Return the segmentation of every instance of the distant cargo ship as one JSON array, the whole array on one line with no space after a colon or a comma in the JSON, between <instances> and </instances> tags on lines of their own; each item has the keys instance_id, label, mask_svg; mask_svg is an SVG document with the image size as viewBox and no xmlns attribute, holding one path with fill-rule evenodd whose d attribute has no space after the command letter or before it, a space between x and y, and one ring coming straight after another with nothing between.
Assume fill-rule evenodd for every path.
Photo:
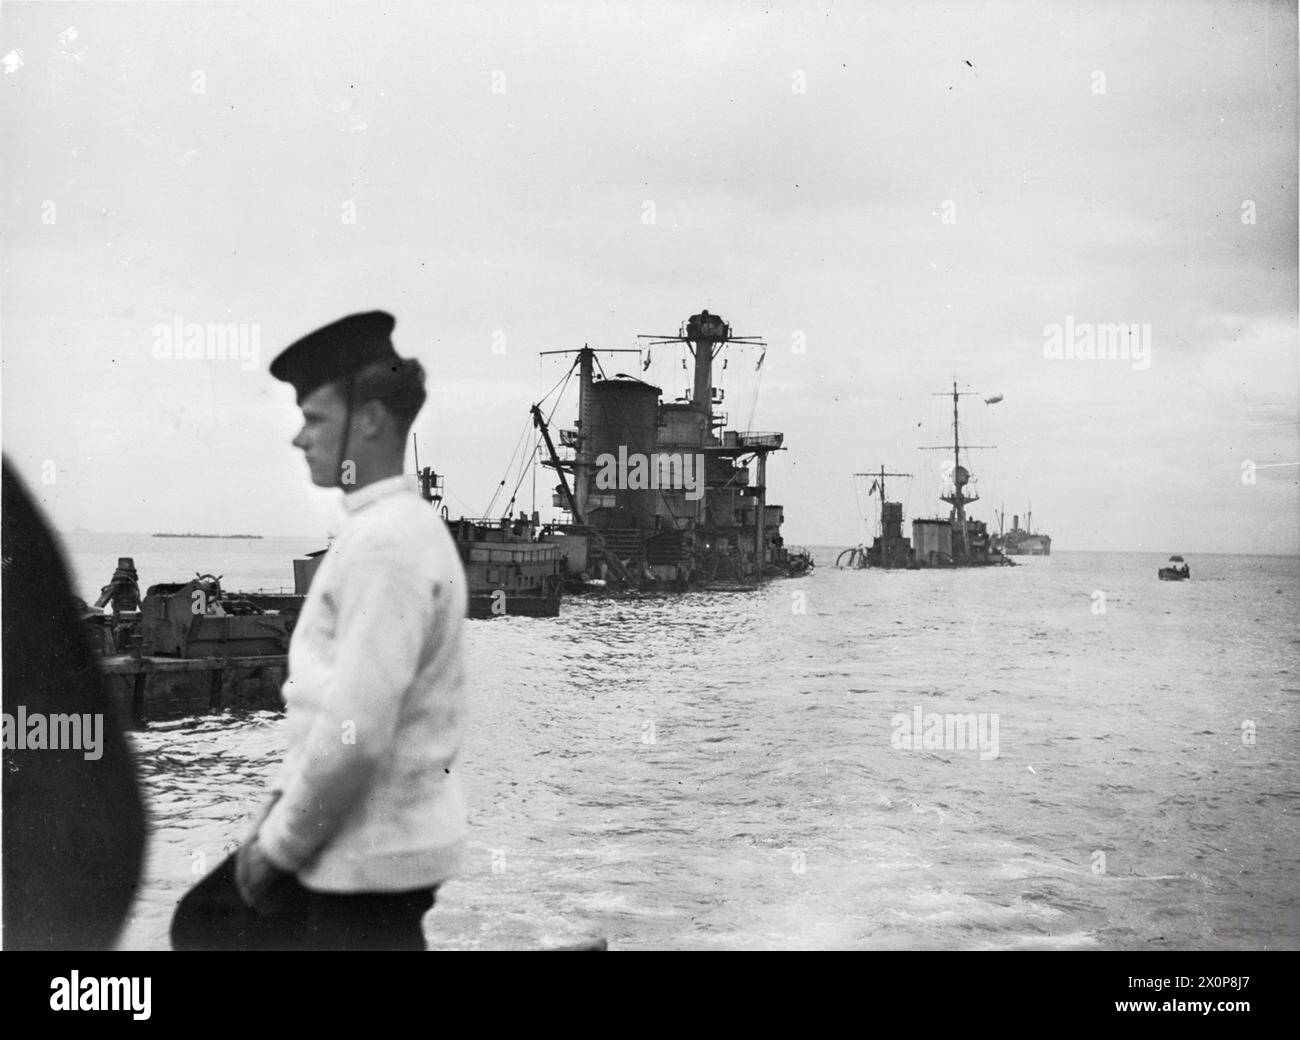
<instances>
[{"instance_id":1,"label":"distant cargo ship","mask_svg":"<svg viewBox=\"0 0 1300 1040\"><path fill-rule=\"evenodd\" d=\"M252 534L211 534L189 533L176 533L160 532L150 535L155 538L183 538L206 539L230 539L261 540L263 536Z\"/></svg>"},{"instance_id":2,"label":"distant cargo ship","mask_svg":"<svg viewBox=\"0 0 1300 1040\"><path fill-rule=\"evenodd\" d=\"M1026 517L1026 529L1021 529L1019 525L1019 514L1013 515L1013 525L1011 530L995 537L994 545L1008 555L1050 556L1052 537L1043 533L1032 533L1032 507ZM1000 512L999 517L1000 526L1005 514Z\"/></svg>"}]
</instances>

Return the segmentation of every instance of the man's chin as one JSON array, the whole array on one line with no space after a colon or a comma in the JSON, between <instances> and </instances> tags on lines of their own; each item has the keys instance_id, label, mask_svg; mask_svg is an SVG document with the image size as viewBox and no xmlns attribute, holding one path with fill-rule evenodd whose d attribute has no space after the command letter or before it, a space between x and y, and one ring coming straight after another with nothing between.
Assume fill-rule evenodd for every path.
<instances>
[{"instance_id":1,"label":"man's chin","mask_svg":"<svg viewBox=\"0 0 1300 1040\"><path fill-rule=\"evenodd\" d=\"M315 486L325 488L330 488L336 485L327 474L320 474L313 468L309 467L310 479Z\"/></svg>"}]
</instances>

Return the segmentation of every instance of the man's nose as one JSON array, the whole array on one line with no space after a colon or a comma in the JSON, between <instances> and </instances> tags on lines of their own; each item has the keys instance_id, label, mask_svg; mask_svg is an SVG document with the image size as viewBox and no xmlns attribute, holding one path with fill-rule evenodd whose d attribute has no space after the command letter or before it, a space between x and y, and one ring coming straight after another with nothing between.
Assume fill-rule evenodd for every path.
<instances>
[{"instance_id":1,"label":"man's nose","mask_svg":"<svg viewBox=\"0 0 1300 1040\"><path fill-rule=\"evenodd\" d=\"M307 433L305 425L299 432L292 442L292 446L304 450L307 448Z\"/></svg>"}]
</instances>

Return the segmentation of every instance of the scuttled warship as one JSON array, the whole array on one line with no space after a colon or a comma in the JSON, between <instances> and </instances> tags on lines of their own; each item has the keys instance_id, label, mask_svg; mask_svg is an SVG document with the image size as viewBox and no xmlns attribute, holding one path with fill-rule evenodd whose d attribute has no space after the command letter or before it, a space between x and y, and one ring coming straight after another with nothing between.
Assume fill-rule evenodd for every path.
<instances>
[{"instance_id":1,"label":"scuttled warship","mask_svg":"<svg viewBox=\"0 0 1300 1040\"><path fill-rule=\"evenodd\" d=\"M886 500L885 478L911 476L901 473L875 472L855 475L873 477L871 494L879 493L881 534L870 547L858 546L844 550L837 559L837 566L854 568L917 569L931 567L974 567L1015 564L995 544L985 522L969 517L965 508L980 498L974 487L973 474L963 462L962 452L986 448L991 446L963 445L960 438L959 399L970 394L960 392L955 380L950 394L953 406L952 445L926 447L921 450L952 451L951 471L945 466L947 484L939 497L951 507L947 517L913 518L910 540L903 536L903 504Z\"/></svg>"},{"instance_id":2,"label":"scuttled warship","mask_svg":"<svg viewBox=\"0 0 1300 1040\"><path fill-rule=\"evenodd\" d=\"M767 502L768 456L783 449L784 433L727 429L728 417L715 411L725 392L714 385L714 365L730 343L766 348L760 337L736 337L726 320L705 310L686 320L675 335L641 335L649 347L683 343L694 358L692 388L674 401L663 401L661 388L622 373L607 377L593 348L578 348L569 371L578 375L577 415L573 427L560 430L558 448L540 403L532 407L533 420L546 446L546 464L558 477L552 502L565 515L540 529L537 541L560 548L567 584L575 590L614 586L643 590L725 589L751 587L770 577L802 574L812 566L809 554L787 549L782 539L783 506Z\"/></svg>"}]
</instances>

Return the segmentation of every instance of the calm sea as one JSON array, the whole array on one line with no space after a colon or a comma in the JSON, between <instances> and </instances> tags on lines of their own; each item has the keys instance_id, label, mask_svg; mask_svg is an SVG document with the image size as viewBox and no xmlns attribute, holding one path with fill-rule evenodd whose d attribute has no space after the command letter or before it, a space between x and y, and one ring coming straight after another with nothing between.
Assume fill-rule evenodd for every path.
<instances>
[{"instance_id":1,"label":"calm sea","mask_svg":"<svg viewBox=\"0 0 1300 1040\"><path fill-rule=\"evenodd\" d=\"M535 948L605 935L613 948L1298 948L1300 932L1300 559L1244 556L1191 556L1189 583L1158 582L1159 555L1060 552L1013 568L955 572L836 571L827 547L814 574L747 594L695 594L672 598L566 600L558 620L504 619L469 624L473 727L464 758L473 829L461 876L444 886L426 927L433 948ZM134 738L153 824L145 878L121 945L162 949L176 899L240 837L282 750L280 716L267 712L157 724ZM294 538L244 542L82 535L66 538L83 595L92 600L120 554L134 555L143 585L217 572L228 588L291 587L291 557L322 546ZM944 716L974 716L970 733Z\"/></svg>"}]
</instances>

